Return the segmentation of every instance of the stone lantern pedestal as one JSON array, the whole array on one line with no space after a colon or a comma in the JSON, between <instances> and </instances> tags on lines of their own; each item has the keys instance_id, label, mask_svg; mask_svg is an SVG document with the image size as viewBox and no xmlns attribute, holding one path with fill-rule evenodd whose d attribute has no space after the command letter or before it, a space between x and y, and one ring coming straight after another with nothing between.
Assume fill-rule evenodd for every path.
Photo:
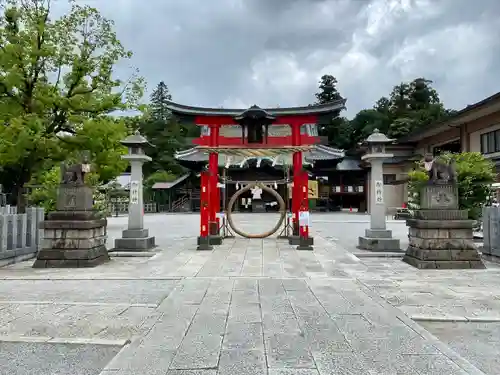
<instances>
[{"instance_id":1,"label":"stone lantern pedestal","mask_svg":"<svg viewBox=\"0 0 500 375\"><path fill-rule=\"evenodd\" d=\"M370 190L370 228L365 230L365 236L359 237L359 241L358 248L365 250L384 252L388 252L401 251L399 239L392 238L392 231L386 228L386 208L384 198L383 165L384 160L393 156L392 154L386 153L385 145L393 141L388 138L377 129L364 141L368 147L368 153L361 158L370 163L371 167Z\"/></svg>"},{"instance_id":2,"label":"stone lantern pedestal","mask_svg":"<svg viewBox=\"0 0 500 375\"><path fill-rule=\"evenodd\" d=\"M115 247L112 251L135 252L152 250L155 246L155 237L149 235L149 230L144 228L143 179L142 167L144 163L153 160L148 156L144 154L144 147L150 143L136 130L135 134L128 137L120 143L128 147L129 151L127 155L122 156L123 160L129 160L131 167L130 198L129 204L128 223L128 228L122 232L122 238L115 239Z\"/></svg>"}]
</instances>

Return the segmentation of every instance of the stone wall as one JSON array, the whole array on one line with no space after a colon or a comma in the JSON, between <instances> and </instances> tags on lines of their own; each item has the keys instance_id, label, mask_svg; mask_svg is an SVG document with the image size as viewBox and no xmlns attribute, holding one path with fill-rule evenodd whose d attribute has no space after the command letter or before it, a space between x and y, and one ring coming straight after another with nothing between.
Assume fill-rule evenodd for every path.
<instances>
[{"instance_id":1,"label":"stone wall","mask_svg":"<svg viewBox=\"0 0 500 375\"><path fill-rule=\"evenodd\" d=\"M35 257L40 248L43 236L42 232L39 228L40 224L44 219L44 208L28 207L25 214L18 214L15 207L6 206L0 208L0 267Z\"/></svg>"}]
</instances>

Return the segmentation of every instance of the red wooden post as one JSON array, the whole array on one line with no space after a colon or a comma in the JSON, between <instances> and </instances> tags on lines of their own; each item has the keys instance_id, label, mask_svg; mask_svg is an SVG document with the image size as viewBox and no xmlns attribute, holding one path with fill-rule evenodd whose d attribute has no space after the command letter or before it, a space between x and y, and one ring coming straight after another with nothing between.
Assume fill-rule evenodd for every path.
<instances>
[{"instance_id":1,"label":"red wooden post","mask_svg":"<svg viewBox=\"0 0 500 375\"><path fill-rule=\"evenodd\" d=\"M293 153L293 178L292 201L292 220L293 236L299 236L299 225L298 218L300 206L300 201L301 181L300 176L302 169L303 158L302 157L302 152L298 151ZM300 132L300 128L303 123L298 119L291 119L290 123L292 135L292 146L301 146Z\"/></svg>"},{"instance_id":2,"label":"red wooden post","mask_svg":"<svg viewBox=\"0 0 500 375\"><path fill-rule=\"evenodd\" d=\"M300 211L304 212L308 212L309 211L308 192L308 175L306 171L302 171L301 176L301 192L300 196L301 200L300 205ZM307 224L305 225L300 225L300 235L303 239L307 239L308 237L308 226Z\"/></svg>"},{"instance_id":3,"label":"red wooden post","mask_svg":"<svg viewBox=\"0 0 500 375\"><path fill-rule=\"evenodd\" d=\"M218 171L218 154L212 151L209 155L209 217L210 225L212 226L216 225L217 221L216 222L217 200L217 193ZM210 231L210 235L214 235L218 234L214 227L212 227Z\"/></svg>"},{"instance_id":4,"label":"red wooden post","mask_svg":"<svg viewBox=\"0 0 500 375\"><path fill-rule=\"evenodd\" d=\"M200 177L200 182L201 186L200 193L200 238L208 238L208 234L209 234L208 230L209 214L209 183L208 185L209 179L208 172L202 171Z\"/></svg>"},{"instance_id":5,"label":"red wooden post","mask_svg":"<svg viewBox=\"0 0 500 375\"><path fill-rule=\"evenodd\" d=\"M220 188L216 185L218 185L219 178L218 157L218 153L217 156L217 164L215 180L214 193L215 194L214 199L214 209L216 218L217 226L217 234L219 234L220 226L220 219L217 215L220 211L221 207L220 206ZM221 121L221 123L215 126L214 125L215 138L216 145L219 146L220 138L219 139L220 133L220 126L224 124Z\"/></svg>"},{"instance_id":6,"label":"red wooden post","mask_svg":"<svg viewBox=\"0 0 500 375\"><path fill-rule=\"evenodd\" d=\"M218 202L219 197L217 185L218 181L218 152L210 152L209 157L209 195L210 193L209 202L209 227L210 225L209 234L212 235L219 235L219 221L217 217L217 213L220 205ZM216 123L212 123L210 126L210 147L218 147L219 128L220 124Z\"/></svg>"},{"instance_id":7,"label":"red wooden post","mask_svg":"<svg viewBox=\"0 0 500 375\"><path fill-rule=\"evenodd\" d=\"M298 151L293 154L293 179L292 202L292 213L293 233L295 236L299 235L298 230L299 230L298 217L299 212L300 208L301 198L300 199L301 191L301 186L302 160L302 152Z\"/></svg>"}]
</instances>

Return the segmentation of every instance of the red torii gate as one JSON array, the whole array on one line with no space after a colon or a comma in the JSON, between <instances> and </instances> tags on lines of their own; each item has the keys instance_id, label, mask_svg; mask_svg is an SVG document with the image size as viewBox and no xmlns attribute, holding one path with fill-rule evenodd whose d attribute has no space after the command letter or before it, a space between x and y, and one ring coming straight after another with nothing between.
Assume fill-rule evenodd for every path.
<instances>
[{"instance_id":1,"label":"red torii gate","mask_svg":"<svg viewBox=\"0 0 500 375\"><path fill-rule=\"evenodd\" d=\"M219 172L218 154L222 153L227 155L266 156L276 156L282 154L293 154L292 222L293 234L289 239L289 243L304 248L312 249L313 238L309 236L308 220L300 222L299 216L307 216L309 210L308 193L308 174L303 168L303 152L312 148L319 141L316 125L320 117L334 118L345 105L345 99L333 102L319 105L303 107L264 109L254 106L246 110L223 109L190 107L171 102L167 105L171 111L182 118L188 118L197 125L202 127L201 136L193 141L197 148L209 154L208 161L208 169L201 172L200 206L200 234L198 244L198 249L211 248L212 244L220 243L219 231L220 225L217 214L220 210L220 191L217 186L219 181ZM221 136L221 128L236 125L241 125L241 135ZM282 135L272 134L273 126L289 126L292 134ZM250 140L249 135L257 127L263 132L258 140ZM316 132L308 130L305 125L313 125ZM300 215L302 211L307 215Z\"/></svg>"},{"instance_id":2,"label":"red torii gate","mask_svg":"<svg viewBox=\"0 0 500 375\"><path fill-rule=\"evenodd\" d=\"M229 151L232 147L221 147L219 140L220 128L227 125L235 125L236 123L233 119L225 117L219 117L197 116L195 122L198 126L208 125L210 130L206 149L209 153L208 171L201 171L201 199L200 243L207 243L209 235L217 235L220 224L216 213L220 211L220 190L216 187L219 180L218 171L218 150ZM292 221L295 235L300 236L299 243L312 245L312 240L309 236L308 225L299 225L299 211L308 212L308 174L303 168L303 162L302 151L298 150L293 152L293 179L292 202ZM290 125L292 133L292 146L296 146L295 149L314 144L306 142L316 141L316 139L303 140L300 130L302 125L316 123L317 117L310 116L301 116L279 117L273 124ZM259 144L259 149L285 149L287 147ZM227 145L236 148L257 148L247 143L240 145Z\"/></svg>"}]
</instances>

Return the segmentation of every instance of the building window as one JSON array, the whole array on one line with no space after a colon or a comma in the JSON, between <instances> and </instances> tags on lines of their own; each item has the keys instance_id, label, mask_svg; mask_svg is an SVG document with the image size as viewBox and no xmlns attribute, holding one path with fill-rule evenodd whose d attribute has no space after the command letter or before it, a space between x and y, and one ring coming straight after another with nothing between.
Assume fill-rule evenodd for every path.
<instances>
[{"instance_id":1,"label":"building window","mask_svg":"<svg viewBox=\"0 0 500 375\"><path fill-rule=\"evenodd\" d=\"M383 182L385 185L389 185L395 182L396 180L396 174L384 174L383 177Z\"/></svg>"},{"instance_id":2,"label":"building window","mask_svg":"<svg viewBox=\"0 0 500 375\"><path fill-rule=\"evenodd\" d=\"M496 130L496 131L489 132L487 133L481 134L480 138L481 148L481 153L486 154L494 153L496 152L500 152L500 130Z\"/></svg>"}]
</instances>

